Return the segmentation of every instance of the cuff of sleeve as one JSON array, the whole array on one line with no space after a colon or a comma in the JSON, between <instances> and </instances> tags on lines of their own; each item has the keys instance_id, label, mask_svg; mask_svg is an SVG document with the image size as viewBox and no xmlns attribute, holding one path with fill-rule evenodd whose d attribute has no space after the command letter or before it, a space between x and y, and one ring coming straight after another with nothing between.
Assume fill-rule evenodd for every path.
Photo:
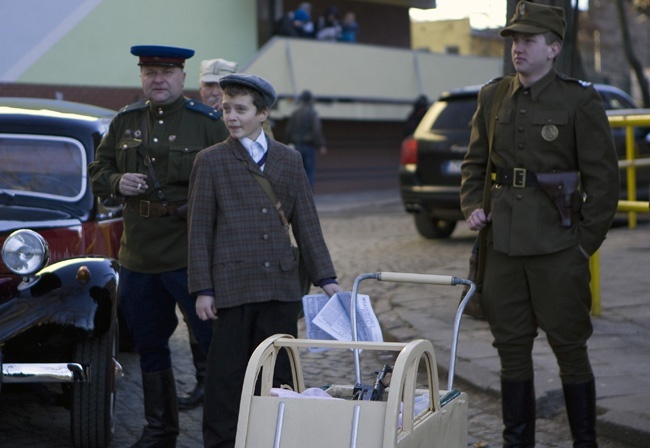
<instances>
[{"instance_id":1,"label":"cuff of sleeve","mask_svg":"<svg viewBox=\"0 0 650 448\"><path fill-rule=\"evenodd\" d=\"M199 296L200 295L206 295L210 296L215 297L215 291L212 289L206 289L208 290L203 290L193 293L193 295L195 298Z\"/></svg>"},{"instance_id":2,"label":"cuff of sleeve","mask_svg":"<svg viewBox=\"0 0 650 448\"><path fill-rule=\"evenodd\" d=\"M334 277L328 277L330 278L326 278L322 279L315 283L315 285L322 288L324 285L335 283L333 284L338 284L338 283Z\"/></svg>"}]
</instances>

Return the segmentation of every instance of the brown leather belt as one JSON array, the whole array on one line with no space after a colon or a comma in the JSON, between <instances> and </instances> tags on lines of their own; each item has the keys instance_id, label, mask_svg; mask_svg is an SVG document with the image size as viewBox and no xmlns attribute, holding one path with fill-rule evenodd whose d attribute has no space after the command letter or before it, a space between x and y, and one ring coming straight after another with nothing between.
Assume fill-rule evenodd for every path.
<instances>
[{"instance_id":1,"label":"brown leather belt","mask_svg":"<svg viewBox=\"0 0 650 448\"><path fill-rule=\"evenodd\" d=\"M496 178L495 180L497 184L506 185L511 185L518 188L538 186L539 184L537 177L535 173L524 168L516 168L508 169L496 168Z\"/></svg>"},{"instance_id":2,"label":"brown leather belt","mask_svg":"<svg viewBox=\"0 0 650 448\"><path fill-rule=\"evenodd\" d=\"M138 214L142 217L163 217L175 215L180 207L187 203L185 202L179 202L169 203L165 206L162 202L155 202L143 200L127 200L126 205L127 210Z\"/></svg>"}]
</instances>

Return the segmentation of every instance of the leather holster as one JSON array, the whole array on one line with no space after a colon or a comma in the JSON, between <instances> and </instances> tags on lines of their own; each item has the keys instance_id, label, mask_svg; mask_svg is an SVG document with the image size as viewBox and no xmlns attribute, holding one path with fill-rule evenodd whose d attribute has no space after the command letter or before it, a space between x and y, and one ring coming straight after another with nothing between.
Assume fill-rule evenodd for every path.
<instances>
[{"instance_id":1,"label":"leather holster","mask_svg":"<svg viewBox=\"0 0 650 448\"><path fill-rule=\"evenodd\" d=\"M577 171L561 171L559 172L537 173L536 175L539 185L542 190L553 202L560 215L562 227L571 228L574 222L574 212L573 208L574 200L574 195L578 194L579 175Z\"/></svg>"}]
</instances>

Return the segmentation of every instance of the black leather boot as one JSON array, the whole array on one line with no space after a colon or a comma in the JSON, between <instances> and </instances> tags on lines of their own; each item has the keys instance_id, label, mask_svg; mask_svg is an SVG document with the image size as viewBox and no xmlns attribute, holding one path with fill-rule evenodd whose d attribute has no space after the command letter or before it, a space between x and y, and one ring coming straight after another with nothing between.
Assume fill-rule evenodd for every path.
<instances>
[{"instance_id":1,"label":"black leather boot","mask_svg":"<svg viewBox=\"0 0 650 448\"><path fill-rule=\"evenodd\" d=\"M504 441L503 448L529 448L535 446L535 420L536 418L534 380L516 381L501 378L502 411L504 426L503 437Z\"/></svg>"},{"instance_id":2,"label":"black leather boot","mask_svg":"<svg viewBox=\"0 0 650 448\"><path fill-rule=\"evenodd\" d=\"M591 380L587 382L575 384L563 384L563 388L568 418L573 440L573 448L597 448L596 427L596 400L595 381Z\"/></svg>"},{"instance_id":3,"label":"black leather boot","mask_svg":"<svg viewBox=\"0 0 650 448\"><path fill-rule=\"evenodd\" d=\"M179 433L179 424L175 381L172 369L142 374L142 383L144 396L145 416L147 423L140 438L131 448L175 448L177 437Z\"/></svg>"},{"instance_id":4,"label":"black leather boot","mask_svg":"<svg viewBox=\"0 0 650 448\"><path fill-rule=\"evenodd\" d=\"M206 375L207 361L207 355L205 351L197 341L191 336L190 339L190 347L191 349L193 362L196 370L196 384L193 390L189 393L178 397L178 406L180 410L187 410L195 408L202 404L204 395L204 380Z\"/></svg>"}]
</instances>

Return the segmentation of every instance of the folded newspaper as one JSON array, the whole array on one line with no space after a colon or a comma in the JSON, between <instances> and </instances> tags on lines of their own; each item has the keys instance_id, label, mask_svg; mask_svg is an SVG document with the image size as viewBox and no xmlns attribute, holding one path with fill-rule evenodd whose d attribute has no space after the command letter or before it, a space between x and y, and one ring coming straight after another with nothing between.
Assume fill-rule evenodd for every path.
<instances>
[{"instance_id":1,"label":"folded newspaper","mask_svg":"<svg viewBox=\"0 0 650 448\"><path fill-rule=\"evenodd\" d=\"M303 296L303 306L305 318L307 337L310 339L352 341L351 300L352 293L348 291L341 291L330 298L325 294L315 294ZM357 341L368 341L383 342L383 335L378 321L372 307L369 295L357 294L356 312L357 336Z\"/></svg>"}]
</instances>

